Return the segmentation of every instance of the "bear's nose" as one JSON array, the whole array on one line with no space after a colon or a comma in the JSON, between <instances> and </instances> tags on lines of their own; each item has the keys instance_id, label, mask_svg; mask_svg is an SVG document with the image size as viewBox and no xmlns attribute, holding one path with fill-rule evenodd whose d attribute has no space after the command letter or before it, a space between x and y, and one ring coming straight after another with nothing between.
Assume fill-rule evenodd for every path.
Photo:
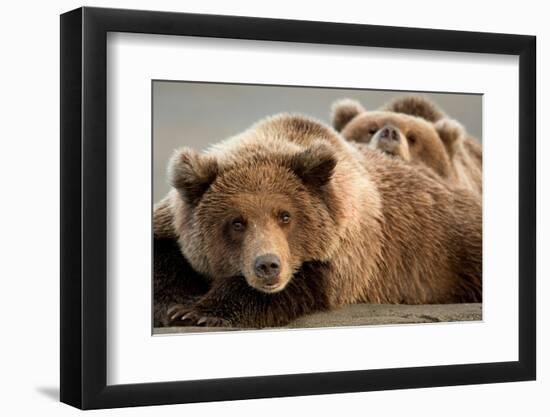
<instances>
[{"instance_id":1,"label":"bear's nose","mask_svg":"<svg viewBox=\"0 0 550 417\"><path fill-rule=\"evenodd\" d=\"M393 126L389 125L383 128L380 134L380 138L383 139L397 141L399 140L399 132L397 128Z\"/></svg>"},{"instance_id":2,"label":"bear's nose","mask_svg":"<svg viewBox=\"0 0 550 417\"><path fill-rule=\"evenodd\" d=\"M256 258L254 264L254 270L256 274L259 278L266 279L272 279L278 276L280 269L280 260L276 255L272 254L266 254Z\"/></svg>"}]
</instances>

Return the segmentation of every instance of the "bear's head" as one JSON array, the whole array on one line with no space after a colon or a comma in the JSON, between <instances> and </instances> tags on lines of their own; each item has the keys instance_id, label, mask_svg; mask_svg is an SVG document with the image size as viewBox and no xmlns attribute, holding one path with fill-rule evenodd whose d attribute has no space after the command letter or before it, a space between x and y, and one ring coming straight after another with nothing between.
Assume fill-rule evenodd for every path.
<instances>
[{"instance_id":1,"label":"bear's head","mask_svg":"<svg viewBox=\"0 0 550 417\"><path fill-rule=\"evenodd\" d=\"M411 162L424 164L432 169L443 178L448 178L453 175L452 159L457 139L465 135L462 126L453 120L446 118L437 108L427 101L415 98L405 98L392 103L386 110L366 111L361 104L354 100L344 99L333 104L332 122L335 129L341 133L343 137L350 141L368 144L368 146Z\"/></svg>"},{"instance_id":2,"label":"bear's head","mask_svg":"<svg viewBox=\"0 0 550 417\"><path fill-rule=\"evenodd\" d=\"M186 147L175 152L169 165L169 180L175 191L175 225L182 251L194 268L212 279L237 276L243 276L251 287L266 293L280 292L291 282L293 275L305 262L326 259L337 238L335 232L338 202L330 182L337 162L330 144L318 141L289 153L251 153L231 161L208 153L200 154Z\"/></svg>"}]
</instances>

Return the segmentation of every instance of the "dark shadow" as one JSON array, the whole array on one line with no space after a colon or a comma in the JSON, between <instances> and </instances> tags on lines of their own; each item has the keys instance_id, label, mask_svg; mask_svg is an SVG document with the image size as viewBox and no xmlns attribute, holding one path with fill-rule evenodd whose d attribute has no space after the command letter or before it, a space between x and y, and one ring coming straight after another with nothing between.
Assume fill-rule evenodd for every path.
<instances>
[{"instance_id":1,"label":"dark shadow","mask_svg":"<svg viewBox=\"0 0 550 417\"><path fill-rule=\"evenodd\" d=\"M60 392L59 387L55 386L57 387L49 386L51 387L38 387L36 388L37 392L50 399L55 401L59 401Z\"/></svg>"}]
</instances>

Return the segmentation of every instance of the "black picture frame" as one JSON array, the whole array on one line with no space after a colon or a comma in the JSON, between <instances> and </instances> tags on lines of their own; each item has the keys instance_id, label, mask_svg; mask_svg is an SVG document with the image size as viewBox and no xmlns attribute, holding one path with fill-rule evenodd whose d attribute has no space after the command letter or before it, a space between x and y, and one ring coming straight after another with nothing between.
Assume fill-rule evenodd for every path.
<instances>
[{"instance_id":1,"label":"black picture frame","mask_svg":"<svg viewBox=\"0 0 550 417\"><path fill-rule=\"evenodd\" d=\"M536 53L536 38L532 36L303 21L146 11L93 8L84 7L61 15L61 337L61 401L79 408L86 409L307 395L532 380L536 378ZM519 361L506 362L267 376L107 386L106 300L107 182L106 40L108 32L121 32L293 42L516 55L519 59L519 355Z\"/></svg>"}]
</instances>

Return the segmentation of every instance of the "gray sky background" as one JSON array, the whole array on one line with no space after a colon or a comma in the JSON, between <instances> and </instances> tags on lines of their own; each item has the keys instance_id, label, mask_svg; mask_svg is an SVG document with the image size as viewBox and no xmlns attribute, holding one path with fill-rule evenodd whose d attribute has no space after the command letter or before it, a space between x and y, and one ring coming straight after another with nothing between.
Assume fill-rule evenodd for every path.
<instances>
[{"instance_id":1,"label":"gray sky background","mask_svg":"<svg viewBox=\"0 0 550 417\"><path fill-rule=\"evenodd\" d=\"M210 145L241 132L260 119L281 112L295 112L308 115L330 124L330 109L333 102L342 98L351 98L359 100L367 110L375 110L399 96L415 93L398 91L361 90L231 84L223 84L169 81L153 81L153 194L154 202L158 201L170 190L166 178L166 165L174 149L184 145L199 150L204 149ZM465 126L469 133L482 140L482 96L469 94L429 93L422 93L440 106L449 116L458 120Z\"/></svg>"}]
</instances>

